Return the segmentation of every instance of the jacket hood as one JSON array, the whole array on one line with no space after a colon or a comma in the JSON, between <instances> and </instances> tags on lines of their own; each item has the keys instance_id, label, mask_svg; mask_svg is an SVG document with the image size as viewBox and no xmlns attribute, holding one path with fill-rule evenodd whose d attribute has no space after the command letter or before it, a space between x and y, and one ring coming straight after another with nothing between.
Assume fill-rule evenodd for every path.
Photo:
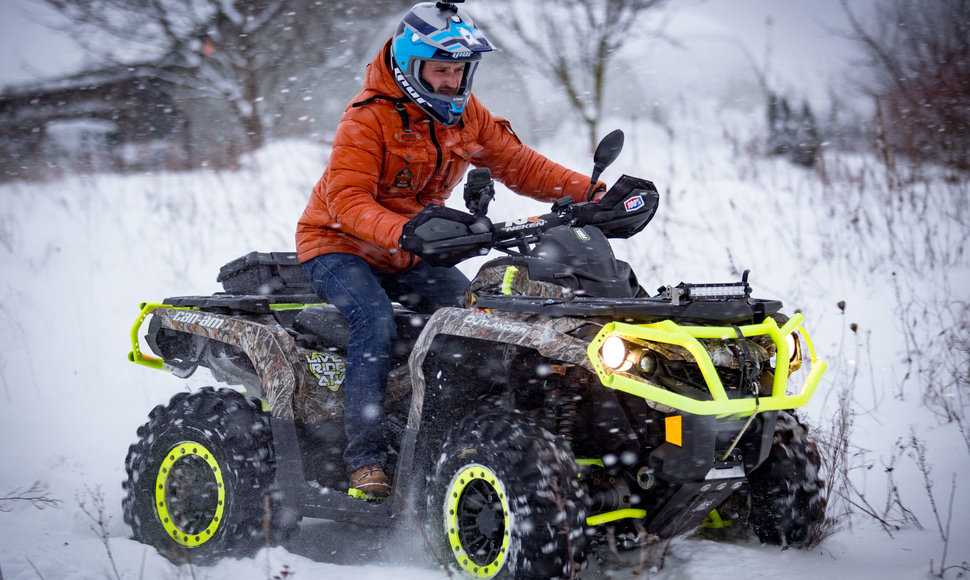
<instances>
[{"instance_id":1,"label":"jacket hood","mask_svg":"<svg viewBox=\"0 0 970 580\"><path fill-rule=\"evenodd\" d=\"M390 66L390 50L391 40L389 39L371 63L368 65L364 82L364 89L382 95L395 98L406 98L405 94L395 81Z\"/></svg>"}]
</instances>

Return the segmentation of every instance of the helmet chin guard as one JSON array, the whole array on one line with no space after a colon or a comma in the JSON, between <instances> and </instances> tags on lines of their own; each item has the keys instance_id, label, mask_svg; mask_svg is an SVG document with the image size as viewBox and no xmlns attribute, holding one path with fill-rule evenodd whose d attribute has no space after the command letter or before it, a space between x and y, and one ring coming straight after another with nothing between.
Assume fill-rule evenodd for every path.
<instances>
[{"instance_id":1,"label":"helmet chin guard","mask_svg":"<svg viewBox=\"0 0 970 580\"><path fill-rule=\"evenodd\" d=\"M493 46L465 12L448 2L423 2L412 7L402 20L392 40L391 47L392 72L397 83L406 95L434 119L446 125L454 125L459 121L471 94L473 77L482 53L494 50ZM421 77L422 67L428 62L466 63L465 72L456 94L437 94Z\"/></svg>"}]
</instances>

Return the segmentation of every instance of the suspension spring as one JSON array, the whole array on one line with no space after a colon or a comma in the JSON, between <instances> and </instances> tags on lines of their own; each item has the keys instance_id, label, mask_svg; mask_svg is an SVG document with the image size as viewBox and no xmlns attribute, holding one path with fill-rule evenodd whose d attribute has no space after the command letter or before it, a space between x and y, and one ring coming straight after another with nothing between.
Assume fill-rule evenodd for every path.
<instances>
[{"instance_id":1,"label":"suspension spring","mask_svg":"<svg viewBox=\"0 0 970 580\"><path fill-rule=\"evenodd\" d=\"M579 382L565 374L560 375L556 374L548 383L552 388L548 391L555 412L557 433L561 435L565 440L570 441L574 440L574 433L580 422L579 403L581 398Z\"/></svg>"}]
</instances>

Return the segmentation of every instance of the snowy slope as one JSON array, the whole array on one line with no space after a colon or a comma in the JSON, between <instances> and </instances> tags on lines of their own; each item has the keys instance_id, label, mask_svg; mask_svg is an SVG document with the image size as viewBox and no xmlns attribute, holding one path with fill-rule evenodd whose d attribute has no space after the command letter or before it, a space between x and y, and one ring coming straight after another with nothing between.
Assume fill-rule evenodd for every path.
<instances>
[{"instance_id":1,"label":"snowy slope","mask_svg":"<svg viewBox=\"0 0 970 580\"><path fill-rule=\"evenodd\" d=\"M140 301L219 291L214 277L222 264L249 251L291 250L293 229L311 187L326 161L325 148L291 141L267 147L236 173L205 171L181 174L73 177L47 183L0 185L0 269L0 346L0 496L16 495L37 481L59 505L39 509L24 501L0 500L0 567L3 579L114 578L142 578L271 578L290 571L302 578L445 578L418 539L311 520L288 546L264 550L253 559L225 561L213 567L179 570L151 550L128 539L120 508L124 456L150 409L180 390L212 383L204 369L186 382L128 363L129 333ZM970 452L955 424L943 422L923 404L924 389L906 364L907 336L933 335L934 317L922 311L916 330L901 323L897 293L935 305L949 297L967 301L968 257L957 251L966 235L949 189L933 181L922 214L900 210L886 221L887 186L867 158L829 157L826 166L831 182L779 160L755 159L744 151L752 118L713 113L716 108L698 104L675 115L683 121L672 131L615 119L611 125L627 128L627 148L603 177L610 182L624 172L653 179L662 191L662 208L652 224L635 239L615 244L618 256L633 263L645 288L683 281L730 281L748 267L757 296L782 298L788 309L800 308L829 372L806 414L821 431L828 431L840 405L852 410L850 479L880 513L888 503L886 466L891 465L899 501L917 517L923 529L911 522L888 532L856 508L833 535L812 551L783 550L754 543L720 544L691 537L672 541L664 568L650 577L669 579L705 578L715 572L723 578L915 578L927 576L932 559L937 570L944 546L919 470L903 445L914 432L926 445L937 506L945 525L952 481L956 480L947 564L970 561ZM573 168L588 172L590 163L566 130L537 148ZM625 554L623 566L609 552L597 554L584 577L629 577L638 554ZM491 218L503 219L542 212L545 207L500 190ZM111 558L81 506L91 511L98 497L103 497ZM849 178L870 167L864 186Z\"/></svg>"}]
</instances>

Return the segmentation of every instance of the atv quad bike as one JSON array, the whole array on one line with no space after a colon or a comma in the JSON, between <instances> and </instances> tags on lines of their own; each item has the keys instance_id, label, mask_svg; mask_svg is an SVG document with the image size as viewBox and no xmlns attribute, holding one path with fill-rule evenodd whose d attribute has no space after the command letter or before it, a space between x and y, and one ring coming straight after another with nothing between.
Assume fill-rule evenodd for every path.
<instances>
[{"instance_id":1,"label":"atv quad bike","mask_svg":"<svg viewBox=\"0 0 970 580\"><path fill-rule=\"evenodd\" d=\"M186 378L201 365L219 382L242 387L181 393L152 411L126 458L124 517L137 540L150 544L175 561L207 562L228 555L246 555L268 542L284 541L304 516L386 527L421 520L439 560L471 577L548 578L578 575L597 532L635 530L666 538L735 516L767 543L798 544L807 540L824 516L818 454L791 410L807 403L826 368L816 357L801 314L785 316L778 301L752 298L747 276L733 283L668 285L652 296L643 290L627 263L616 260L607 238L627 238L643 230L656 212L660 194L651 182L623 175L599 202L557 201L549 214L495 225L484 216L494 192L487 170L472 170L464 192L471 213L430 205L407 225L401 245L435 265L451 265L494 249L506 254L485 263L467 290L464 308L445 308L429 313L396 305L397 334L386 400L393 494L381 503L351 496L341 456L345 443L342 424L347 322L339 312L312 294L293 253L249 254L223 267L218 277L226 292L143 304L133 330L130 360ZM593 182L620 151L623 133L613 132L597 148ZM138 333L148 319L146 342L155 356L143 354ZM728 500L732 508L723 515L716 509Z\"/></svg>"}]
</instances>

